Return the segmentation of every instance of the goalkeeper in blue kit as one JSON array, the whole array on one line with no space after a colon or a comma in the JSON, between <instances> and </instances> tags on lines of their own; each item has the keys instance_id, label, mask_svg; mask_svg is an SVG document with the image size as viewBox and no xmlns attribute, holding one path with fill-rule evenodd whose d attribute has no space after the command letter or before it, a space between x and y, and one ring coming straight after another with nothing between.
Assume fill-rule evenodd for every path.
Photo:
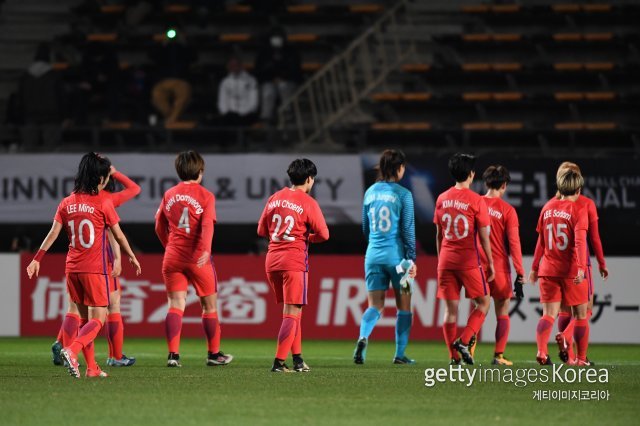
<instances>
[{"instance_id":1,"label":"goalkeeper in blue kit","mask_svg":"<svg viewBox=\"0 0 640 426\"><path fill-rule=\"evenodd\" d=\"M406 159L402 152L394 150L385 150L381 156L378 167L378 180L365 193L363 205L363 231L368 243L365 259L365 274L368 293L368 307L361 320L360 334L353 357L356 364L364 364L369 337L381 316L384 306L386 290L392 285L395 293L397 312L395 335L396 341L396 349L393 364L415 364L414 360L408 358L405 354L412 322L411 301L411 286L417 272L415 242L415 226L413 198L411 192L398 183L404 175Z\"/></svg>"}]
</instances>

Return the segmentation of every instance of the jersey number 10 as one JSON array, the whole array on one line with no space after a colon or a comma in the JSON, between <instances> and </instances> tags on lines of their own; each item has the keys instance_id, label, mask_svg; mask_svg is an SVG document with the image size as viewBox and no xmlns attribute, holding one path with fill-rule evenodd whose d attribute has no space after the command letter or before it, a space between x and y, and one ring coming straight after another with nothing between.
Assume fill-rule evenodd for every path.
<instances>
[{"instance_id":1,"label":"jersey number 10","mask_svg":"<svg viewBox=\"0 0 640 426\"><path fill-rule=\"evenodd\" d=\"M95 232L93 224L89 219L83 219L78 226L78 239L82 247L87 249L92 247L94 243L95 239ZM71 247L76 248L76 239L75 220L70 220L68 224L71 234ZM89 242L85 241L83 234L83 228L88 227L89 233Z\"/></svg>"}]
</instances>

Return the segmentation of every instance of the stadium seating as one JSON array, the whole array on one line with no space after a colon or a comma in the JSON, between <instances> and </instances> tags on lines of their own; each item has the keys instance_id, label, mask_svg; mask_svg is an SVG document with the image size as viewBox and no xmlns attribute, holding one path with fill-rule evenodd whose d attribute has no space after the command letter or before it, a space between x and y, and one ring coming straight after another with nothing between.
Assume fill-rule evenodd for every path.
<instances>
[{"instance_id":1,"label":"stadium seating","mask_svg":"<svg viewBox=\"0 0 640 426\"><path fill-rule=\"evenodd\" d=\"M637 138L636 116L640 111L637 95L638 73L640 62L637 49L638 33L634 26L640 12L640 4L629 2L578 4L533 1L520 4L481 3L462 5L439 3L431 6L422 1L413 12L437 29L426 35L424 43L417 42L418 57L428 59L404 64L363 107L374 117L367 134L370 143L385 144L401 139L404 144L428 147L431 140L436 147L448 143L464 144L473 141L483 147L504 148L504 140L511 140L516 147L529 145L536 149L550 141L565 146L569 137L580 140L589 132L628 148ZM429 123L429 126L414 127L412 123Z\"/></svg>"},{"instance_id":2,"label":"stadium seating","mask_svg":"<svg viewBox=\"0 0 640 426\"><path fill-rule=\"evenodd\" d=\"M380 85L360 107L367 119L355 124L347 123L336 130L358 139L354 146L359 148L400 141L408 147L450 144L478 143L501 147L508 141L537 148L548 142L563 144L594 133L624 147L634 146L639 135L635 118L640 111L640 99L637 92L640 63L637 24L640 14L640 3L629 1L559 3L546 0L534 0L512 3L471 0L434 1L412 0L407 8L415 25L406 29L405 40L416 43L416 53ZM97 146L130 147L132 143L160 150L197 142L200 149L229 150L235 147L266 149L291 147L291 135L281 135L263 126L241 131L220 127L213 122L217 84L225 74L225 62L233 50L241 47L246 68L252 71L256 52L274 18L287 29L288 39L301 52L304 77L310 77L397 2L388 0L346 1L320 0L289 2L269 21L256 2L224 2L203 12L201 2L165 1L136 28L124 27L125 5L113 0L93 9L73 11L74 31L69 29L49 39L59 47L54 68L65 75L73 73L78 64L77 51L88 42L106 43L116 48L122 74L130 75L135 70L149 71L148 50L160 43L167 28L174 27L188 34L188 44L198 52L199 60L192 70L193 100L182 122L168 128L147 128L147 123L130 118L135 107L123 99L124 120L101 124L104 102L94 101L89 107L95 125L65 130L63 150L76 148L85 139ZM0 66L0 86L13 86L25 64L6 63ZM65 0L63 13L56 9L56 20L70 20L69 1Z\"/></svg>"}]
</instances>

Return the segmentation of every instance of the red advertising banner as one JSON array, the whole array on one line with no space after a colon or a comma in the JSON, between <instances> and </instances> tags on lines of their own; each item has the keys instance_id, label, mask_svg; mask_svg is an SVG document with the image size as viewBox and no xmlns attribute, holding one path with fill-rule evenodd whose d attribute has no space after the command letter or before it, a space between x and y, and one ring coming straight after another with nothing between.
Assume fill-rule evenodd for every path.
<instances>
[{"instance_id":1,"label":"red advertising banner","mask_svg":"<svg viewBox=\"0 0 640 426\"><path fill-rule=\"evenodd\" d=\"M363 256L319 256L311 256L308 295L309 304L303 310L304 337L311 339L357 339L362 314L366 308L367 292L364 280ZM251 255L221 255L214 258L218 279L218 305L223 327L223 338L273 338L277 335L281 320L282 307L277 304L265 278L264 257ZM52 254L43 258L39 278L28 279L25 270L32 257L26 254L21 256L21 307L20 332L22 336L56 336L66 309L65 256ZM127 337L164 337L164 320L167 310L166 295L161 273L162 255L140 255L143 274L137 278L129 264L123 263L121 310ZM436 300L436 258L424 256L417 260L419 272L413 294L414 321L410 337L415 340L441 340L442 307ZM199 337L203 335L198 297L190 287L183 323L183 337ZM393 292L389 291L384 312L372 336L377 339L394 339L395 303ZM460 307L460 323L465 323L470 305L463 303Z\"/></svg>"}]
</instances>

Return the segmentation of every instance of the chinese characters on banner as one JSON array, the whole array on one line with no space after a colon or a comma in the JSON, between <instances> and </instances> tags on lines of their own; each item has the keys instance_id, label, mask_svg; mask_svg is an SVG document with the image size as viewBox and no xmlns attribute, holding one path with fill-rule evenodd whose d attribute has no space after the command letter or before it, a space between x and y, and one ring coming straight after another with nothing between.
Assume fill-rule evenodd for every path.
<instances>
[{"instance_id":1,"label":"chinese characters on banner","mask_svg":"<svg viewBox=\"0 0 640 426\"><path fill-rule=\"evenodd\" d=\"M305 339L356 339L361 317L366 307L367 293L363 277L363 258L359 256L319 256L312 256L309 277L309 303L304 312ZM214 257L218 279L218 306L225 338L272 338L277 334L281 320L281 306L277 305L265 278L263 257L248 255ZM596 302L592 319L591 342L640 342L640 329L635 327L640 315L640 292L632 277L640 276L640 265L632 258L622 259L612 258L608 266L614 274L605 285L597 277L595 286ZM21 336L55 336L66 309L66 294L64 276L65 256L52 254L43 259L39 279L28 280L24 271L31 259L31 255L21 255ZM121 309L128 337L164 337L164 320L167 310L165 290L161 274L162 255L140 255L144 275L136 278L128 264L123 266ZM436 261L434 257L423 256L418 258L419 277L413 291L414 318L411 340L442 340L443 307L436 299ZM518 301L514 299L511 306L511 341L532 342L535 338L535 327L541 313L537 286L525 285L525 299ZM191 287L187 297L183 335L189 337L203 336L198 298ZM374 333L373 339L394 339L395 305L393 293L388 292L385 312ZM491 312L488 316L481 336L482 340L492 340L495 328L495 315ZM459 326L465 326L471 304L460 303ZM525 265L528 269L531 259L525 258Z\"/></svg>"}]
</instances>

